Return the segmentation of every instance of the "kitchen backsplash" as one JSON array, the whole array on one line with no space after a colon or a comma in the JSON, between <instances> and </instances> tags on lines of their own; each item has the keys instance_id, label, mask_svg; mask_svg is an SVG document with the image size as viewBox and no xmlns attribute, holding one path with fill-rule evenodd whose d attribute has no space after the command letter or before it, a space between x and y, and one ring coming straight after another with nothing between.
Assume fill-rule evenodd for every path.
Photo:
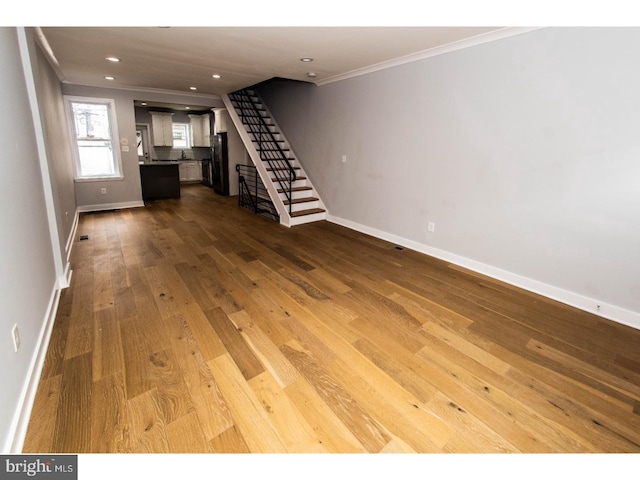
<instances>
[{"instance_id":1,"label":"kitchen backsplash","mask_svg":"<svg viewBox=\"0 0 640 480\"><path fill-rule=\"evenodd\" d=\"M187 159L192 159L199 160L211 158L211 149L208 147L197 147L181 149L166 147L154 147L155 153L154 159L162 161L181 160L183 150Z\"/></svg>"}]
</instances>

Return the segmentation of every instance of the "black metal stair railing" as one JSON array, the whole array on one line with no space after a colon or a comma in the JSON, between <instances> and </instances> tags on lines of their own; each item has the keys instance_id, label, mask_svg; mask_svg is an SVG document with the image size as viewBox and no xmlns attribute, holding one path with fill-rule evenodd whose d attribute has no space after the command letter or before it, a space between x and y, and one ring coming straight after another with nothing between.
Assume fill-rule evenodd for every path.
<instances>
[{"instance_id":1,"label":"black metal stair railing","mask_svg":"<svg viewBox=\"0 0 640 480\"><path fill-rule=\"evenodd\" d=\"M236 165L236 171L238 172L239 192L239 206L250 210L255 213L260 214L279 221L279 215L269 196L268 192L261 180L258 174L256 167L252 165Z\"/></svg>"},{"instance_id":2,"label":"black metal stair railing","mask_svg":"<svg viewBox=\"0 0 640 480\"><path fill-rule=\"evenodd\" d=\"M296 178L296 173L287 155L281 145L282 141L277 139L254 100L254 95L245 89L228 94L240 118L248 133L252 136L261 160L268 163L270 170L285 196L289 207L289 214L292 214L292 185Z\"/></svg>"}]
</instances>

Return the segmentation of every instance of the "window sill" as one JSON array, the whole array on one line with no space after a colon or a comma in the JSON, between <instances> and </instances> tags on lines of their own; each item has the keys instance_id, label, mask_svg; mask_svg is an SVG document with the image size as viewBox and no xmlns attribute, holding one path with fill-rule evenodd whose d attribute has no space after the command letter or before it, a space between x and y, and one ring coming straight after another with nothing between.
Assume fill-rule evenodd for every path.
<instances>
[{"instance_id":1,"label":"window sill","mask_svg":"<svg viewBox=\"0 0 640 480\"><path fill-rule=\"evenodd\" d=\"M94 177L77 177L73 180L77 183L92 182L118 181L124 180L124 176L120 175L116 176L112 176Z\"/></svg>"}]
</instances>

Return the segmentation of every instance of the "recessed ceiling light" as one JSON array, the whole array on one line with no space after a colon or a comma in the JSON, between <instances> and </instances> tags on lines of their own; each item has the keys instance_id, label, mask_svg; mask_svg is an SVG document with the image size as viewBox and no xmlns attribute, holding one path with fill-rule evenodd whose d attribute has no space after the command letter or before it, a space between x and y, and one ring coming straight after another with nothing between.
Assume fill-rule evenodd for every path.
<instances>
[{"instance_id":1,"label":"recessed ceiling light","mask_svg":"<svg viewBox=\"0 0 640 480\"><path fill-rule=\"evenodd\" d=\"M104 78L108 80L115 80L115 77L111 76L105 76Z\"/></svg>"},{"instance_id":2,"label":"recessed ceiling light","mask_svg":"<svg viewBox=\"0 0 640 480\"><path fill-rule=\"evenodd\" d=\"M314 59L310 57L304 57L300 59L300 61L308 63L308 62L312 62Z\"/></svg>"},{"instance_id":3,"label":"recessed ceiling light","mask_svg":"<svg viewBox=\"0 0 640 480\"><path fill-rule=\"evenodd\" d=\"M190 108L191 107L187 106L186 105L185 110L190 110Z\"/></svg>"},{"instance_id":4,"label":"recessed ceiling light","mask_svg":"<svg viewBox=\"0 0 640 480\"><path fill-rule=\"evenodd\" d=\"M148 104L146 102L142 102L141 104L142 106L146 106Z\"/></svg>"},{"instance_id":5,"label":"recessed ceiling light","mask_svg":"<svg viewBox=\"0 0 640 480\"><path fill-rule=\"evenodd\" d=\"M189 86L190 90L195 91L197 90L197 87L192 87L194 86L190 87Z\"/></svg>"},{"instance_id":6,"label":"recessed ceiling light","mask_svg":"<svg viewBox=\"0 0 640 480\"><path fill-rule=\"evenodd\" d=\"M107 59L108 61L116 63L122 61L119 58L115 57L106 57L106 61Z\"/></svg>"},{"instance_id":7,"label":"recessed ceiling light","mask_svg":"<svg viewBox=\"0 0 640 480\"><path fill-rule=\"evenodd\" d=\"M222 77L218 74L213 74L212 77L216 79L220 79Z\"/></svg>"},{"instance_id":8,"label":"recessed ceiling light","mask_svg":"<svg viewBox=\"0 0 640 480\"><path fill-rule=\"evenodd\" d=\"M313 72L309 72L308 74L307 72L307 76L311 78L313 78L317 77L317 74Z\"/></svg>"}]
</instances>

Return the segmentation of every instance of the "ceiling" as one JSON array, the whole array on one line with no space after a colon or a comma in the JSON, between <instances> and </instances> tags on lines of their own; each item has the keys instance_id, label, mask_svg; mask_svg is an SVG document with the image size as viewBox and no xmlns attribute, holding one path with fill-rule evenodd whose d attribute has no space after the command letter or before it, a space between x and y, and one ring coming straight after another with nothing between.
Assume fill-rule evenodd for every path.
<instances>
[{"instance_id":1,"label":"ceiling","mask_svg":"<svg viewBox=\"0 0 640 480\"><path fill-rule=\"evenodd\" d=\"M322 84L396 63L411 60L417 56L506 36L509 29L500 27L193 27L62 27L39 27L39 40L53 58L52 62L62 82L72 84L158 91L194 95L218 96L277 77ZM121 62L113 63L105 59L111 56L119 58ZM304 57L314 58L312 62L301 62ZM315 78L308 77L309 72L315 73ZM114 80L107 80L104 76L113 76ZM219 79L212 78L214 74L220 75Z\"/></svg>"}]
</instances>

